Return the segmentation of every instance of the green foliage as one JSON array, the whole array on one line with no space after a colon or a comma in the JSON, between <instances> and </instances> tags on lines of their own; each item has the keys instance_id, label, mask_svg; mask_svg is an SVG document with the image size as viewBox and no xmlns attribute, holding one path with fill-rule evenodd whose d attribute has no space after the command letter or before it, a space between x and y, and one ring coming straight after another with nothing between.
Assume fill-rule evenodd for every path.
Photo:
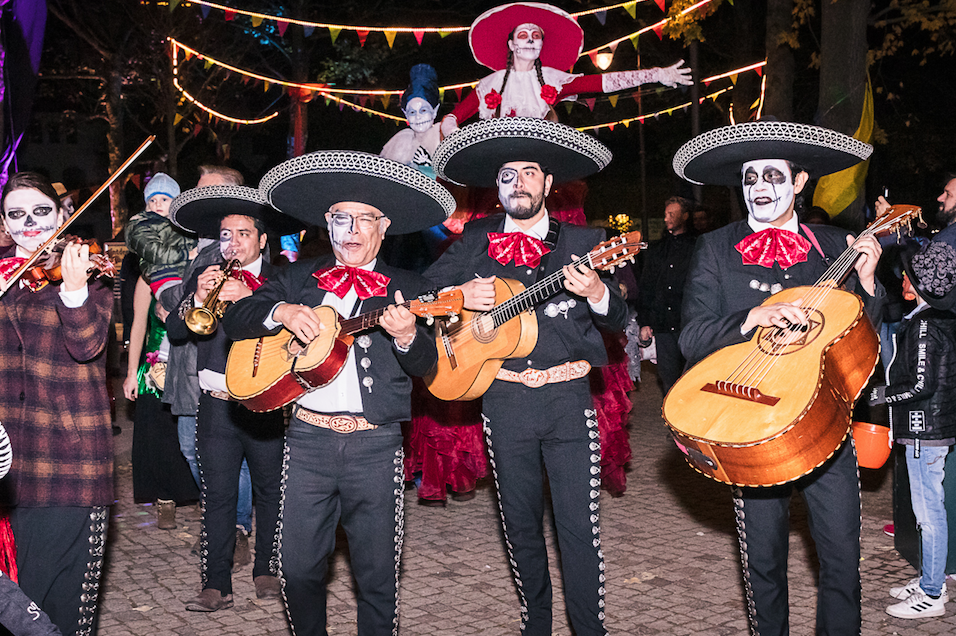
<instances>
[{"instance_id":1,"label":"green foliage","mask_svg":"<svg viewBox=\"0 0 956 636\"><path fill-rule=\"evenodd\" d=\"M671 21L663 27L663 33L673 40L682 39L686 45L693 41L705 41L702 25L702 21L717 11L722 4L724 0L714 0L700 8L682 15L682 11L695 4L699 0L674 0L668 9L667 14Z\"/></svg>"}]
</instances>

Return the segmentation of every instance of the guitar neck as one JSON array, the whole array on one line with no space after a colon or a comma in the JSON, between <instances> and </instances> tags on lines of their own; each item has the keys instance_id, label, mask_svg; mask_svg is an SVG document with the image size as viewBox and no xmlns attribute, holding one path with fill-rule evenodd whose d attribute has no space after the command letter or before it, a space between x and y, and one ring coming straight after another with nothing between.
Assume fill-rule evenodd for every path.
<instances>
[{"instance_id":1,"label":"guitar neck","mask_svg":"<svg viewBox=\"0 0 956 636\"><path fill-rule=\"evenodd\" d=\"M379 308L352 318L339 320L342 333L346 335L351 335L359 332L368 330L378 325L381 317L385 313L385 308ZM411 306L412 301L407 301L399 305L407 308Z\"/></svg>"},{"instance_id":2,"label":"guitar neck","mask_svg":"<svg viewBox=\"0 0 956 636\"><path fill-rule=\"evenodd\" d=\"M853 242L827 270L816 283L815 286L825 285L830 281L834 281L839 285L843 283L861 254L854 246L864 237L873 234L872 229L868 228L859 234Z\"/></svg>"},{"instance_id":3,"label":"guitar neck","mask_svg":"<svg viewBox=\"0 0 956 636\"><path fill-rule=\"evenodd\" d=\"M490 310L489 314L492 318L496 327L500 326L509 320L532 308L562 290L565 277L562 269L551 274L527 288L522 292L501 303ZM571 263L572 268L583 265L594 270L589 254Z\"/></svg>"}]
</instances>

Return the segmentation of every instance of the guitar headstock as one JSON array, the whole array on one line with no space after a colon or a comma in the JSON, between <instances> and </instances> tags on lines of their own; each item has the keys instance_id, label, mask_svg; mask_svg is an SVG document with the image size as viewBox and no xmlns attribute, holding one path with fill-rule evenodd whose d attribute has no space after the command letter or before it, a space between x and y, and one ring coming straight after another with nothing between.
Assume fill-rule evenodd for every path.
<instances>
[{"instance_id":1,"label":"guitar headstock","mask_svg":"<svg viewBox=\"0 0 956 636\"><path fill-rule=\"evenodd\" d=\"M464 303L463 293L459 287L440 292L434 291L420 295L416 300L408 302L408 310L417 316L426 318L429 324L433 322L435 317L443 316L457 320L458 314L462 311Z\"/></svg>"},{"instance_id":2,"label":"guitar headstock","mask_svg":"<svg viewBox=\"0 0 956 636\"><path fill-rule=\"evenodd\" d=\"M896 204L891 206L876 218L871 224L868 229L874 236L884 236L888 235L895 230L899 239L901 231L901 226L906 226L908 231L911 231L913 219L918 218L918 223L921 227L925 226L921 214L921 208L917 206L909 204Z\"/></svg>"},{"instance_id":3,"label":"guitar headstock","mask_svg":"<svg viewBox=\"0 0 956 636\"><path fill-rule=\"evenodd\" d=\"M647 243L642 241L642 235L640 231L632 231L601 243L588 253L588 259L593 269L607 270L613 273L618 266L627 261L633 263L638 252L647 247Z\"/></svg>"}]
</instances>

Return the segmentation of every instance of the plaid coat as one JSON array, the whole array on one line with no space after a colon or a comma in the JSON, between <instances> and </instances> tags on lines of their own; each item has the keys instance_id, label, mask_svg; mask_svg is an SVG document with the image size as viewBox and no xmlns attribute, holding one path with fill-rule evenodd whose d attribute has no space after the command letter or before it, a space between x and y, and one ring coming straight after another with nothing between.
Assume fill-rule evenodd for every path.
<instances>
[{"instance_id":1,"label":"plaid coat","mask_svg":"<svg viewBox=\"0 0 956 636\"><path fill-rule=\"evenodd\" d=\"M110 411L106 383L105 355L113 302L111 289L99 280L89 284L89 297L81 308L67 308L60 299L58 286L49 286L34 294L15 285L0 300L0 420L9 432L14 458L12 472L0 485L5 503L27 507L77 506L86 507L111 505L113 501L112 483L113 453Z\"/></svg>"}]
</instances>

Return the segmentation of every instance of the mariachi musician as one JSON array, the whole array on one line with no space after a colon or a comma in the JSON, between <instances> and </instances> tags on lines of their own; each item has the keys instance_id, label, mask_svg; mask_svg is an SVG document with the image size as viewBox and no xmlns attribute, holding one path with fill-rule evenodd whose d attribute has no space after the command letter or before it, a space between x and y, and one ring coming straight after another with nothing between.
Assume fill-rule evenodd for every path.
<instances>
[{"instance_id":1,"label":"mariachi musician","mask_svg":"<svg viewBox=\"0 0 956 636\"><path fill-rule=\"evenodd\" d=\"M14 282L11 277L22 262L53 237L64 221L59 198L50 183L38 173L23 172L13 175L3 188L3 220L16 245L4 252L0 267L4 281L13 282L0 301L0 420L8 430L15 456L12 471L2 485L4 503L11 507L10 520L16 542L19 583L26 594L37 601L64 634L89 634L93 628L109 506L113 503L113 450L105 355L113 303L111 286L99 280L90 281L90 246L70 243L64 247L60 264L62 282L34 290L21 279Z\"/></svg>"},{"instance_id":2,"label":"mariachi musician","mask_svg":"<svg viewBox=\"0 0 956 636\"><path fill-rule=\"evenodd\" d=\"M180 227L203 236L217 236L224 262L195 272L185 284L183 299L178 310L170 313L166 323L170 337L179 340L197 337L197 368L201 392L197 420L197 456L202 484L203 515L200 549L202 589L199 595L185 603L188 611L212 612L233 606L231 573L235 548L239 474L244 457L249 466L256 508L256 554L252 572L257 598L277 600L282 595L275 573L275 535L278 518L284 428L281 411L261 414L253 413L229 397L225 382L225 368L231 342L215 322L191 320L193 316L206 314L201 308L215 315L219 304L233 302L248 296L277 270L261 256L267 244L267 228L284 234L295 230L262 199L254 188L230 185L197 187L176 197L170 207L170 219ZM196 336L190 330L213 332Z\"/></svg>"},{"instance_id":3,"label":"mariachi musician","mask_svg":"<svg viewBox=\"0 0 956 636\"><path fill-rule=\"evenodd\" d=\"M873 147L840 133L815 126L787 122L757 121L719 128L693 138L678 151L673 161L676 174L693 183L742 187L749 217L699 237L688 274L682 309L681 351L691 365L718 349L750 340L759 326L803 330L809 321L798 303L760 304L782 289L814 284L852 242L852 237L832 226L800 224L794 210L795 199L809 180L850 167L869 157ZM860 536L860 488L855 449L849 436L828 461L794 482L770 487L734 487L733 493L752 633L776 636L788 633L787 563L790 497L794 490L801 492L810 511L810 528L821 563L816 634L859 634L861 629ZM875 238L866 235L853 246L860 254L846 288L859 295L872 322L878 322L885 292L874 276L881 249Z\"/></svg>"},{"instance_id":4,"label":"mariachi musician","mask_svg":"<svg viewBox=\"0 0 956 636\"><path fill-rule=\"evenodd\" d=\"M401 303L429 290L428 284L420 275L387 266L378 255L386 230L402 233L418 231L441 222L454 210L454 200L446 189L413 168L379 156L349 151L324 151L303 155L279 165L264 177L259 189L277 209L306 223L328 227L334 256L298 261L251 296L227 310L223 325L232 339L261 337L285 327L306 345L333 325L321 325L312 307L329 305L345 318L382 310L379 325L357 336L336 379L297 398L288 431L280 547L280 569L290 620L296 635L325 635L328 559L334 550L336 529L340 520L348 539L358 602L358 635L363 636L398 633L398 587L403 531L403 455L400 423L410 419L411 375L424 376L438 360L434 340Z\"/></svg>"}]
</instances>

